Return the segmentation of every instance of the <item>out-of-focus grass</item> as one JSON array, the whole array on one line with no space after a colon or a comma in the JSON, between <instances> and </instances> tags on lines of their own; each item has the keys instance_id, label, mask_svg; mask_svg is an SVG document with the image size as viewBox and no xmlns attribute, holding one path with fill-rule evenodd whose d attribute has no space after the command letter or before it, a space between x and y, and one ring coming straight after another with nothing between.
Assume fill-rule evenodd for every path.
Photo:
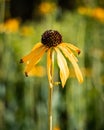
<instances>
[{"instance_id":1,"label":"out-of-focus grass","mask_svg":"<svg viewBox=\"0 0 104 130\"><path fill-rule=\"evenodd\" d=\"M47 110L48 112L48 83L47 76L41 77L30 77L26 78L23 73L24 66L19 64L21 57L28 53L35 44L41 40L41 35L45 30L49 29L53 29L57 30L61 33L63 37L63 41L70 42L81 48L81 54L79 57L79 62L82 72L84 76L84 83L80 85L74 77L73 69L71 70L71 74L69 79L64 89L61 88L61 86L54 88L53 101L53 113L54 127L63 130L104 130L104 112L103 114L104 107L104 88L103 90L104 82L104 68L103 70L104 62L104 51L103 53L104 45L103 47L104 39L103 35L104 33L104 26L103 22L98 19L91 17L82 15L77 12L69 13L71 12L67 12L61 16L57 14L47 15L45 17L41 22L32 22L26 23L22 25L16 20L13 25L13 20L10 20L9 23L3 24L0 25L0 129L13 130L41 130L39 129L47 130L48 115ZM46 66L46 60L45 58L41 61L41 65ZM59 78L58 74L57 65L55 67L56 73L55 78ZM56 20L59 18L60 16L60 20Z\"/></svg>"}]
</instances>

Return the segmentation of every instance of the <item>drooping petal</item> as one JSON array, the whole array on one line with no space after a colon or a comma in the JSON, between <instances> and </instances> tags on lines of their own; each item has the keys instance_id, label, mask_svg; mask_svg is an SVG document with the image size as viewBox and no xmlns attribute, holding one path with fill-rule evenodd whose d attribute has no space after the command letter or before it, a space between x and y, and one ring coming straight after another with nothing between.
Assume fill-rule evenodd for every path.
<instances>
[{"instance_id":1,"label":"drooping petal","mask_svg":"<svg viewBox=\"0 0 104 130\"><path fill-rule=\"evenodd\" d=\"M80 54L80 49L72 44L68 43L63 43L61 44L65 44L63 45L71 49L79 54Z\"/></svg>"},{"instance_id":2,"label":"drooping petal","mask_svg":"<svg viewBox=\"0 0 104 130\"><path fill-rule=\"evenodd\" d=\"M37 43L33 48L31 52L27 55L23 57L20 61L20 63L25 63L29 61L34 57L36 57L37 54L38 56L37 52L38 54L38 50L40 50L44 45L41 43Z\"/></svg>"},{"instance_id":3,"label":"drooping petal","mask_svg":"<svg viewBox=\"0 0 104 130\"><path fill-rule=\"evenodd\" d=\"M45 68L41 66L35 66L28 72L28 76L34 76L43 77L45 74Z\"/></svg>"},{"instance_id":4,"label":"drooping petal","mask_svg":"<svg viewBox=\"0 0 104 130\"><path fill-rule=\"evenodd\" d=\"M64 57L57 47L55 49L57 53L57 61L60 71L60 77L62 84L62 86L63 88L69 75L69 71L67 63Z\"/></svg>"},{"instance_id":5,"label":"drooping petal","mask_svg":"<svg viewBox=\"0 0 104 130\"><path fill-rule=\"evenodd\" d=\"M71 56L76 60L74 61L78 62L78 60L76 56L75 56L71 50L67 45L65 42L65 44L63 43L58 46L61 46L67 49L67 51L71 54L69 55L73 55Z\"/></svg>"},{"instance_id":6,"label":"drooping petal","mask_svg":"<svg viewBox=\"0 0 104 130\"><path fill-rule=\"evenodd\" d=\"M79 82L82 83L83 81L83 77L79 67L77 63L70 53L68 52L66 48L64 48L61 46L58 47L62 50L63 53L68 59L72 64L74 68L76 76Z\"/></svg>"},{"instance_id":7,"label":"drooping petal","mask_svg":"<svg viewBox=\"0 0 104 130\"><path fill-rule=\"evenodd\" d=\"M34 50L33 52L37 54L34 54L34 56L32 56L31 60L28 61L25 69L25 72L28 76L28 73L34 66L35 65L38 63L47 49L45 46L42 46L40 49L40 47Z\"/></svg>"},{"instance_id":8,"label":"drooping petal","mask_svg":"<svg viewBox=\"0 0 104 130\"><path fill-rule=\"evenodd\" d=\"M52 85L53 83L53 66L54 62L53 64L54 60L54 53L52 49L48 49L47 54L47 68L48 78L50 86L50 87L54 86Z\"/></svg>"},{"instance_id":9,"label":"drooping petal","mask_svg":"<svg viewBox=\"0 0 104 130\"><path fill-rule=\"evenodd\" d=\"M37 43L37 45L36 43L32 49L32 51L35 50L35 49L40 47L44 45L41 43Z\"/></svg>"}]
</instances>

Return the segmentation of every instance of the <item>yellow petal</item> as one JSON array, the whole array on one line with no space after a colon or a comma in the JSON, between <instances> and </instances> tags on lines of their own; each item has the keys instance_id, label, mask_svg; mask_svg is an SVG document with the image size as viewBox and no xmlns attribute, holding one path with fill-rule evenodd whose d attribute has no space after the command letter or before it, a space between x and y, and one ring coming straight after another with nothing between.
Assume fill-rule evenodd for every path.
<instances>
[{"instance_id":1,"label":"yellow petal","mask_svg":"<svg viewBox=\"0 0 104 130\"><path fill-rule=\"evenodd\" d=\"M57 59L58 65L60 69L60 77L62 84L62 86L63 88L69 75L69 71L66 60L65 59L61 52L60 52L58 48L55 48L55 49L57 53Z\"/></svg>"},{"instance_id":2,"label":"yellow petal","mask_svg":"<svg viewBox=\"0 0 104 130\"><path fill-rule=\"evenodd\" d=\"M68 43L61 43L65 45L63 46L66 46L74 51L76 51L79 55L80 53L80 49L72 44Z\"/></svg>"},{"instance_id":3,"label":"yellow petal","mask_svg":"<svg viewBox=\"0 0 104 130\"><path fill-rule=\"evenodd\" d=\"M27 63L25 62L30 61L33 57L37 57L35 56L39 54L37 54L39 49L40 49L45 45L40 44L42 43L37 43L33 48L31 52L27 55L23 57L20 61L20 63Z\"/></svg>"},{"instance_id":4,"label":"yellow petal","mask_svg":"<svg viewBox=\"0 0 104 130\"><path fill-rule=\"evenodd\" d=\"M79 82L82 83L83 81L83 77L78 65L74 58L72 56L67 50L68 49L61 47L63 46L59 46L62 51L64 54L72 64L74 68L76 76Z\"/></svg>"},{"instance_id":5,"label":"yellow petal","mask_svg":"<svg viewBox=\"0 0 104 130\"><path fill-rule=\"evenodd\" d=\"M41 66L35 66L32 68L33 69L29 71L27 76L34 76L43 77L45 74L45 68Z\"/></svg>"},{"instance_id":6,"label":"yellow petal","mask_svg":"<svg viewBox=\"0 0 104 130\"><path fill-rule=\"evenodd\" d=\"M53 87L53 63L51 62L54 62L54 57L53 59L54 55L53 50L52 49L48 49L47 54L47 68L48 78L50 86L51 87Z\"/></svg>"},{"instance_id":7,"label":"yellow petal","mask_svg":"<svg viewBox=\"0 0 104 130\"><path fill-rule=\"evenodd\" d=\"M32 57L27 63L27 65L25 69L25 71L27 74L28 76L28 72L35 66L33 65L36 65L42 57L45 52L47 49L45 46L40 47L42 48L36 48L33 52L35 53Z\"/></svg>"},{"instance_id":8,"label":"yellow petal","mask_svg":"<svg viewBox=\"0 0 104 130\"><path fill-rule=\"evenodd\" d=\"M35 50L35 49L40 47L44 45L42 43L38 43L35 45L34 46L32 49L32 51Z\"/></svg>"},{"instance_id":9,"label":"yellow petal","mask_svg":"<svg viewBox=\"0 0 104 130\"><path fill-rule=\"evenodd\" d=\"M59 45L62 46L67 49L67 51L71 54L69 55L73 55L72 56L75 60L77 63L78 61L77 57L76 57L68 46L69 45L63 43Z\"/></svg>"}]
</instances>

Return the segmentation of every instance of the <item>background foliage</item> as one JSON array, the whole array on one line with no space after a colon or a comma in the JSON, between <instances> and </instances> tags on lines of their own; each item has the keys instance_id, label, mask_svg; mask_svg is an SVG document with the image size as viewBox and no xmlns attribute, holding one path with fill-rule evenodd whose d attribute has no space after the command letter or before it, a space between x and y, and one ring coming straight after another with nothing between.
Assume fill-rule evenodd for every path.
<instances>
[{"instance_id":1,"label":"background foliage","mask_svg":"<svg viewBox=\"0 0 104 130\"><path fill-rule=\"evenodd\" d=\"M71 71L71 75L64 89L60 86L54 88L53 101L54 130L104 130L104 64L104 9L104 2L101 0L69 0L64 1L59 0L49 1L32 1L20 0L0 0L0 130L48 130L48 112L48 84L47 75L39 75L39 77L30 77L26 78L23 72L24 66L19 64L19 60L26 54L30 52L31 48L41 39L41 35L45 30L49 29L53 29L57 30L61 33L63 37L63 41L72 43L81 48L81 55L77 58L79 58L79 62L84 78L84 83L80 85L75 78L72 68ZM45 69L46 67L46 58L45 55L40 65ZM59 78L58 75L57 64L55 68L56 73L55 78Z\"/></svg>"}]
</instances>

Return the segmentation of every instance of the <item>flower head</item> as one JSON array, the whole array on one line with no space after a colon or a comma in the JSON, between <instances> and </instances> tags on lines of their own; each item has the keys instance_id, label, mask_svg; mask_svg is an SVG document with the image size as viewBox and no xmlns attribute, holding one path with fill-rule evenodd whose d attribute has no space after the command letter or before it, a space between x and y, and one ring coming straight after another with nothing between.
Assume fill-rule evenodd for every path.
<instances>
[{"instance_id":1,"label":"flower head","mask_svg":"<svg viewBox=\"0 0 104 130\"><path fill-rule=\"evenodd\" d=\"M48 78L50 86L51 87L54 82L53 79L53 70L54 56L54 52L56 52L57 56L57 60L58 66L60 70L60 78L62 85L63 88L69 76L69 71L70 71L67 64L66 58L71 62L74 68L75 73L78 80L81 83L83 80L82 74L77 63L78 61L77 57L74 55L73 51L78 53L79 55L80 51L79 48L69 43L66 43L62 42L62 37L60 33L58 31L54 30L48 30L43 33L41 38L41 42L36 44L33 48L31 52L27 55L23 57L20 61L20 63L26 63L25 73L27 77L28 76L29 76L31 71L31 75L35 75L33 69L37 64L40 60L44 54L45 53L47 53L47 70Z\"/></svg>"},{"instance_id":2,"label":"flower head","mask_svg":"<svg viewBox=\"0 0 104 130\"><path fill-rule=\"evenodd\" d=\"M48 47L48 48L57 46L58 44L62 43L62 38L61 34L57 31L53 30L48 30L44 32L42 36L41 41L44 45Z\"/></svg>"}]
</instances>

